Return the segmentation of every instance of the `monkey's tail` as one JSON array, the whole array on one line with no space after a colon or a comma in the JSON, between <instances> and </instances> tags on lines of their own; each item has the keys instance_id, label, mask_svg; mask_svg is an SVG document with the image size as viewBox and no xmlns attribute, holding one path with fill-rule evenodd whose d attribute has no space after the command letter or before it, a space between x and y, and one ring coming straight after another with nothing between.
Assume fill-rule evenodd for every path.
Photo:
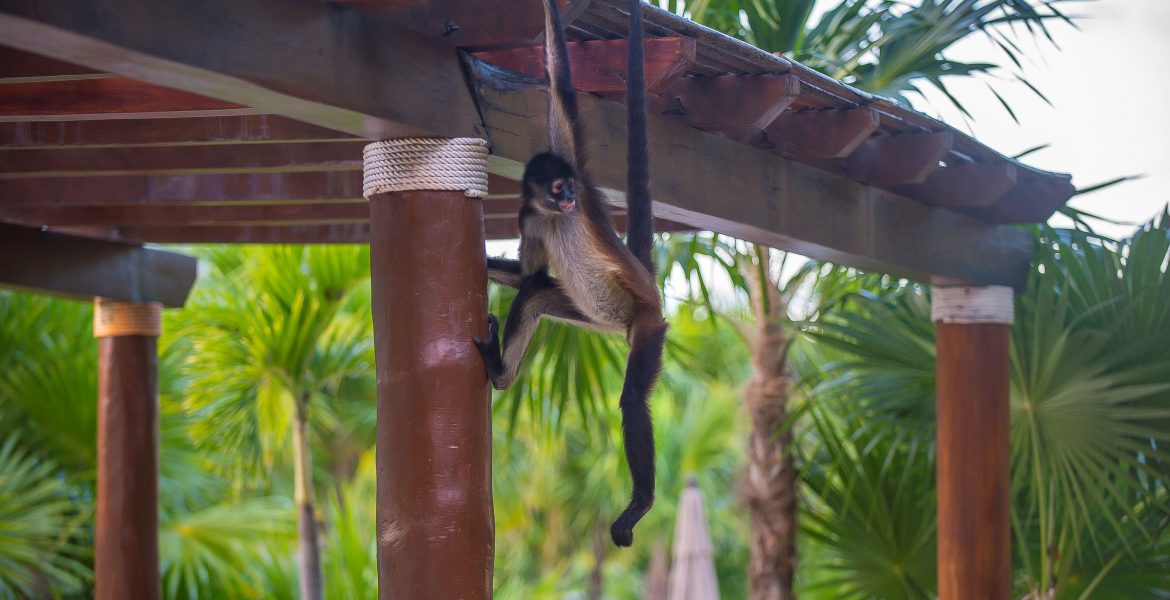
<instances>
[{"instance_id":1,"label":"monkey's tail","mask_svg":"<svg viewBox=\"0 0 1170 600\"><path fill-rule=\"evenodd\" d=\"M662 355L667 327L665 323L658 322L646 325L637 325L631 340L631 348L620 402L624 446L633 486L631 499L627 507L611 527L611 536L614 544L620 547L630 546L633 541L633 527L653 506L655 493L655 454L649 397L662 365Z\"/></svg>"},{"instance_id":2,"label":"monkey's tail","mask_svg":"<svg viewBox=\"0 0 1170 600\"><path fill-rule=\"evenodd\" d=\"M649 166L644 67L644 50L641 0L629 0L628 72L627 83L628 168L627 196L628 218L627 245L632 254L652 273L656 272L652 256L654 234L652 204L649 188Z\"/></svg>"},{"instance_id":3,"label":"monkey's tail","mask_svg":"<svg viewBox=\"0 0 1170 600\"><path fill-rule=\"evenodd\" d=\"M487 257L487 268L489 280L496 283L517 289L519 288L522 280L522 272L520 260L509 259L500 257Z\"/></svg>"}]
</instances>

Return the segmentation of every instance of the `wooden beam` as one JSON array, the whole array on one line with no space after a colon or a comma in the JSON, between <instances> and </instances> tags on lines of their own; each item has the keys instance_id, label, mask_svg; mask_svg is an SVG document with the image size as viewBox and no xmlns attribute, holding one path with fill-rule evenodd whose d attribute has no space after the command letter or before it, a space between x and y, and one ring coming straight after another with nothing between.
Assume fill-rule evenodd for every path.
<instances>
[{"instance_id":1,"label":"wooden beam","mask_svg":"<svg viewBox=\"0 0 1170 600\"><path fill-rule=\"evenodd\" d=\"M807 158L838 158L848 156L877 130L880 118L876 111L864 108L789 111L781 115L765 131L765 136L756 140L756 145L772 150L786 157Z\"/></svg>"},{"instance_id":2,"label":"wooden beam","mask_svg":"<svg viewBox=\"0 0 1170 600\"><path fill-rule=\"evenodd\" d=\"M49 11L38 0L0 0L0 37L5 44L83 66L274 113L367 138L378 139L414 135L479 136L479 119L453 48L373 16L319 2L209 0L194 2L143 3L137 0L104 0L99 7L90 0L58 0Z\"/></svg>"},{"instance_id":3,"label":"wooden beam","mask_svg":"<svg viewBox=\"0 0 1170 600\"><path fill-rule=\"evenodd\" d=\"M930 280L932 275L967 282L1023 285L1031 258L1032 236L1008 227L990 225L954 212L932 208L889 192L859 184L799 163L651 115L650 124L651 185L658 217L856 268ZM496 173L517 173L526 159L546 146L543 129L531 123L545 123L547 108L545 90L505 78L504 71L479 69L471 64L496 156L488 166ZM625 107L582 94L578 95L591 145L608 148L625 148ZM621 204L626 175L625 152L603 152L593 155L590 165L594 183L610 191L612 201Z\"/></svg>"},{"instance_id":4,"label":"wooden beam","mask_svg":"<svg viewBox=\"0 0 1170 600\"><path fill-rule=\"evenodd\" d=\"M362 172L349 170L275 173L225 174L98 176L58 177L19 179L0 179L0 209L9 214L18 214L17 208L36 208L78 206L171 204L199 204L203 205L274 202L354 201L362 199ZM488 179L493 198L510 198L517 196L518 184L507 178L493 176Z\"/></svg>"},{"instance_id":5,"label":"wooden beam","mask_svg":"<svg viewBox=\"0 0 1170 600\"><path fill-rule=\"evenodd\" d=\"M568 43L574 86L578 91L606 94L625 94L628 44L627 40L600 40ZM645 40L645 78L648 92L653 95L663 93L683 77L695 60L696 44L692 38L651 38ZM474 56L496 66L539 79L545 78L544 46L534 46L504 50L477 52Z\"/></svg>"},{"instance_id":6,"label":"wooden beam","mask_svg":"<svg viewBox=\"0 0 1170 600\"><path fill-rule=\"evenodd\" d=\"M169 175L117 175L0 179L0 209L11 215L19 208L38 208L70 206L137 205L160 204L253 204L265 202L285 202L353 201L362 199L362 172L353 170L336 171L277 172ZM489 179L490 198L510 198L518 195L518 182L493 174Z\"/></svg>"},{"instance_id":7,"label":"wooden beam","mask_svg":"<svg viewBox=\"0 0 1170 600\"><path fill-rule=\"evenodd\" d=\"M542 35L544 23L541 5L544 0L509 0L505 5L479 0L333 0L338 3L355 7L385 18L426 36L440 40L454 47L483 49L515 46L519 44L537 43ZM558 0L563 22L567 27L589 2L566 0Z\"/></svg>"},{"instance_id":8,"label":"wooden beam","mask_svg":"<svg viewBox=\"0 0 1170 600\"><path fill-rule=\"evenodd\" d=\"M907 186L896 186L892 189L927 204L948 208L987 207L999 200L1009 190L1015 186L1017 179L1017 168L1007 161L998 163L990 164L966 163L946 166L933 171L922 184Z\"/></svg>"},{"instance_id":9,"label":"wooden beam","mask_svg":"<svg viewBox=\"0 0 1170 600\"><path fill-rule=\"evenodd\" d=\"M362 139L343 133L275 115L224 116L159 119L130 119L114 121L16 122L0 122L0 146L14 148L109 147L150 147L171 145L275 143L292 141L345 142Z\"/></svg>"},{"instance_id":10,"label":"wooden beam","mask_svg":"<svg viewBox=\"0 0 1170 600\"><path fill-rule=\"evenodd\" d=\"M126 227L177 227L215 225L245 225L330 224L368 221L368 204L363 198L352 202L280 204L275 203L209 206L171 205L40 207L29 207L12 210L0 208L0 219L18 220L23 224L53 227L87 226Z\"/></svg>"},{"instance_id":11,"label":"wooden beam","mask_svg":"<svg viewBox=\"0 0 1170 600\"><path fill-rule=\"evenodd\" d=\"M923 183L929 175L940 167L940 163L952 149L954 135L950 132L926 132L922 133L902 133L872 137L864 142L845 159L828 159L812 164L851 179L880 187Z\"/></svg>"},{"instance_id":12,"label":"wooden beam","mask_svg":"<svg viewBox=\"0 0 1170 600\"><path fill-rule=\"evenodd\" d=\"M675 118L690 126L706 130L755 132L769 127L799 95L800 88L798 79L791 75L767 75L741 76L728 75L712 77L687 77L677 82L661 95L649 99L649 110L654 113Z\"/></svg>"},{"instance_id":13,"label":"wooden beam","mask_svg":"<svg viewBox=\"0 0 1170 600\"><path fill-rule=\"evenodd\" d=\"M146 249L121 243L88 239L8 224L0 223L0 286L87 300L99 297L138 303L159 302L168 307L182 306L195 279L196 260L182 255Z\"/></svg>"},{"instance_id":14,"label":"wooden beam","mask_svg":"<svg viewBox=\"0 0 1170 600\"><path fill-rule=\"evenodd\" d=\"M188 117L197 116L225 116L254 114L260 111L236 104L158 86L123 77L105 77L88 79L23 83L6 83L0 86L0 121L19 121L120 119L129 116L144 118Z\"/></svg>"},{"instance_id":15,"label":"wooden beam","mask_svg":"<svg viewBox=\"0 0 1170 600\"><path fill-rule=\"evenodd\" d=\"M238 145L202 145L169 147L33 149L0 149L0 179L106 175L177 175L207 173L281 172L335 170L361 170L364 141L350 141L337 143L279 143L242 147Z\"/></svg>"},{"instance_id":16,"label":"wooden beam","mask_svg":"<svg viewBox=\"0 0 1170 600\"><path fill-rule=\"evenodd\" d=\"M0 46L0 83L23 83L43 81L54 81L103 77L105 75L88 68L5 46Z\"/></svg>"},{"instance_id":17,"label":"wooden beam","mask_svg":"<svg viewBox=\"0 0 1170 600\"><path fill-rule=\"evenodd\" d=\"M1068 178L1062 179L1043 178L1039 180L1026 180L1018 183L998 200L986 207L961 209L963 213L991 222L1000 223L1044 223L1077 192Z\"/></svg>"}]
</instances>

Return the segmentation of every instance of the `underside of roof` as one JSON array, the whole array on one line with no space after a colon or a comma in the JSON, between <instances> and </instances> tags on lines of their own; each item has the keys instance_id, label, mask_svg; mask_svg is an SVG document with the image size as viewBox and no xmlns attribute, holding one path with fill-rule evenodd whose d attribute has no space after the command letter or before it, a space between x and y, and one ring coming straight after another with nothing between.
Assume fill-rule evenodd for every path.
<instances>
[{"instance_id":1,"label":"underside of roof","mask_svg":"<svg viewBox=\"0 0 1170 600\"><path fill-rule=\"evenodd\" d=\"M132 0L62 0L50 15L33 0L0 0L0 70L0 221L108 239L175 243L364 242L369 238L368 208L361 196L361 146L369 139L407 135L480 135L493 143L491 197L484 202L487 238L515 237L519 165L544 144L545 98L542 86L540 1L414 0L353 0L336 5L279 0L136 3ZM1036 170L996 153L958 130L888 99L875 97L792 62L644 3L654 188L659 231L707 229L849 265L916 277L1019 285L1030 257L1030 236L1000 224L1044 221L1074 193L1067 176ZM614 0L563 1L575 78L591 142L605 150L594 155L594 177L612 197L619 227L623 225L625 2Z\"/></svg>"}]
</instances>

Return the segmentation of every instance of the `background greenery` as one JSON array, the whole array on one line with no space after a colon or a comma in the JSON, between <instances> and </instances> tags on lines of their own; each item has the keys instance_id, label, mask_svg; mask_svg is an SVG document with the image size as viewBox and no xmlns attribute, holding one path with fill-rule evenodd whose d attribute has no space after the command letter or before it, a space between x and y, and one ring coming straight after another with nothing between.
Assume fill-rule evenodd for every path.
<instances>
[{"instance_id":1,"label":"background greenery","mask_svg":"<svg viewBox=\"0 0 1170 600\"><path fill-rule=\"evenodd\" d=\"M740 493L748 428L741 390L751 371L748 325L758 318L744 273L765 264L770 281L783 282L790 305L780 318L793 339L788 358L791 451L799 477L799 556L796 591L805 598L917 598L934 596L933 329L929 321L929 290L908 282L809 263L792 276L799 259L706 234L663 236L658 248L672 324L666 371L654 398L660 497L631 550L617 551L604 542L608 521L627 493L615 402L626 352L622 341L546 322L517 385L494 398L494 479L497 532L497 598L639 598L669 555L677 497L688 475L695 475L706 497L721 591L726 598L745 598L749 532ZM168 598L292 598L297 594L295 497L310 497L319 521L326 598L374 598L374 415L367 248L339 247L198 248L204 271L186 309L167 312L160 348L162 450L160 543L165 592ZM1165 215L1122 240L1098 237L1081 218L1076 229L1033 228L1038 252L1028 291L1019 296L1012 342L1013 560L1017 595L1041 598L1163 598L1170 594L1170 546L1165 451L1170 429L1170 218ZM96 359L88 304L0 292L0 597L85 597L91 584L94 495ZM868 90L904 99L924 82L945 89L945 77L1004 73L1019 76L1013 25L1042 36L1047 22L1064 17L1057 1L924 0L908 3L847 0L815 19L812 0L697 0L664 5L771 50L781 51ZM976 65L948 61L945 49L973 33L998 40L1004 55ZM305 422L303 451L312 458L307 489L296 490L296 423ZM504 313L511 293L493 289L492 311Z\"/></svg>"}]
</instances>

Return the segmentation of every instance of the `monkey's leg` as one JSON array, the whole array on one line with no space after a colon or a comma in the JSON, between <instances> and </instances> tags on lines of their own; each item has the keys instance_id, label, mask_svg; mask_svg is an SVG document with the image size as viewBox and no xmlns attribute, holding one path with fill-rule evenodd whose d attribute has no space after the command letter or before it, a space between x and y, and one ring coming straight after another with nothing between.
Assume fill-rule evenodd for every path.
<instances>
[{"instance_id":1,"label":"monkey's leg","mask_svg":"<svg viewBox=\"0 0 1170 600\"><path fill-rule=\"evenodd\" d=\"M507 388L515 378L532 337L542 315L588 324L590 320L579 312L568 297L553 280L545 275L528 277L523 281L510 309L504 331L502 352L497 336L498 324L494 316L489 316L489 337L485 340L474 340L484 357L488 375L496 389L502 390Z\"/></svg>"},{"instance_id":2,"label":"monkey's leg","mask_svg":"<svg viewBox=\"0 0 1170 600\"><path fill-rule=\"evenodd\" d=\"M653 506L655 483L655 453L649 399L661 369L667 326L658 314L650 314L636 320L631 331L631 349L628 359L624 385L620 401L624 446L633 486L631 502L611 527L611 536L614 544L620 547L630 546L633 541L633 527Z\"/></svg>"}]
</instances>

